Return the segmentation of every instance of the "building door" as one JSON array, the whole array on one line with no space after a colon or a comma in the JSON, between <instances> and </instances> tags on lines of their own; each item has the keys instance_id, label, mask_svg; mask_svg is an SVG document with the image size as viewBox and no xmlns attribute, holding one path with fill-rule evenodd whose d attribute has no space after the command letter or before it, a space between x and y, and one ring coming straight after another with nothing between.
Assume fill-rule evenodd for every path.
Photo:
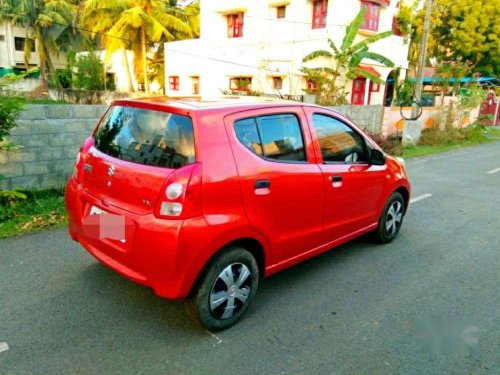
<instances>
[{"instance_id":1,"label":"building door","mask_svg":"<svg viewBox=\"0 0 500 375\"><path fill-rule=\"evenodd\" d=\"M364 104L364 100L366 84L366 78L357 78L353 80L352 93L351 103L355 105L362 105Z\"/></svg>"}]
</instances>

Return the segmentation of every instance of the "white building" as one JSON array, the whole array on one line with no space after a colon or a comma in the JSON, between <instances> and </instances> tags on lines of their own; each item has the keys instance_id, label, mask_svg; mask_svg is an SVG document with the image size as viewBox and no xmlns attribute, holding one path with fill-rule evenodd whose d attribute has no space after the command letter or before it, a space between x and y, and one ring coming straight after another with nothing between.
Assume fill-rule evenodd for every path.
<instances>
[{"instance_id":1,"label":"white building","mask_svg":"<svg viewBox=\"0 0 500 375\"><path fill-rule=\"evenodd\" d=\"M282 94L303 95L312 82L308 82L301 70L303 57L315 50L329 49L327 41L329 37L339 46L344 36L346 27L355 17L363 5L368 7L363 28L357 38L361 40L372 34L392 29L398 0L202 0L201 5L201 39L165 43L166 95L218 95L227 90L247 91L252 90L267 94ZM361 77L348 84L349 98L353 104L383 104L387 85L374 85ZM408 67L408 47L401 36L394 35L371 45L370 50L381 54L391 59L403 74ZM363 60L362 65L386 81L392 70L370 60Z\"/></svg>"},{"instance_id":2,"label":"white building","mask_svg":"<svg viewBox=\"0 0 500 375\"><path fill-rule=\"evenodd\" d=\"M24 54L24 46L26 39L26 29L19 26L13 26L9 23L0 21L0 76L14 72L25 71ZM29 63L29 67L39 67L40 61L37 51L37 47L36 42L32 44L32 51ZM65 67L66 61L64 54L62 53L56 56L51 54L53 64L55 69L61 69Z\"/></svg>"}]
</instances>

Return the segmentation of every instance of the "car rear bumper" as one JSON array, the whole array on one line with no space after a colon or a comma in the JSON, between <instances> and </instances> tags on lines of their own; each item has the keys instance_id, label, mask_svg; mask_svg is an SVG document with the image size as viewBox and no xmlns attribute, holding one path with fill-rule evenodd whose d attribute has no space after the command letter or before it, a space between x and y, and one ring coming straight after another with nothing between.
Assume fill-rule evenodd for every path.
<instances>
[{"instance_id":1,"label":"car rear bumper","mask_svg":"<svg viewBox=\"0 0 500 375\"><path fill-rule=\"evenodd\" d=\"M66 204L69 222L69 231L71 238L78 242L90 253L101 262L130 280L152 288L160 296L172 299L183 298L187 296L194 281L194 277L191 268L197 266L194 260L201 247L187 249L181 244L186 243L183 238L195 236L195 232L205 228L206 224L202 217L185 220L166 220L156 218L153 214L137 215L114 206L104 205L103 202L86 193L74 179L70 177L66 189ZM122 240L105 238L93 235L89 229L88 218L92 205L118 217L124 217L126 237Z\"/></svg>"}]
</instances>

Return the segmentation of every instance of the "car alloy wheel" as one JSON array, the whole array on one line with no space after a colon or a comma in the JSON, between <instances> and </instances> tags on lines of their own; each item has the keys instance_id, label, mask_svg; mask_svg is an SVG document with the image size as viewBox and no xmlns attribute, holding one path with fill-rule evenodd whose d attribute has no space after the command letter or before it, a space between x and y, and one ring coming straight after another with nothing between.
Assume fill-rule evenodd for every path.
<instances>
[{"instance_id":1,"label":"car alloy wheel","mask_svg":"<svg viewBox=\"0 0 500 375\"><path fill-rule=\"evenodd\" d=\"M402 223L403 215L403 207L401 201L394 201L390 207L387 213L386 222L386 230L388 235L392 237L396 235Z\"/></svg>"},{"instance_id":2,"label":"car alloy wheel","mask_svg":"<svg viewBox=\"0 0 500 375\"><path fill-rule=\"evenodd\" d=\"M246 265L239 263L235 263L228 266L219 274L212 287L210 295L210 311L215 318L221 320L230 318L239 312L246 303L250 294L252 286L252 280L251 273Z\"/></svg>"},{"instance_id":3,"label":"car alloy wheel","mask_svg":"<svg viewBox=\"0 0 500 375\"><path fill-rule=\"evenodd\" d=\"M211 259L203 272L198 284L186 302L187 311L190 317L207 329L216 331L228 328L235 324L244 314L248 308L257 290L259 281L259 269L255 257L248 251L240 247L233 246L222 250Z\"/></svg>"}]
</instances>

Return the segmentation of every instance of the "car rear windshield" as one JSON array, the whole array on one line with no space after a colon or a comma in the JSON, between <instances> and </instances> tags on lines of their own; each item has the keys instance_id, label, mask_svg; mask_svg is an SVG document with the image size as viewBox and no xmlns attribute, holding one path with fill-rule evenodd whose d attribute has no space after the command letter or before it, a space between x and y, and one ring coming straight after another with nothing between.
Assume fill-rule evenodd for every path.
<instances>
[{"instance_id":1,"label":"car rear windshield","mask_svg":"<svg viewBox=\"0 0 500 375\"><path fill-rule=\"evenodd\" d=\"M180 168L195 161L194 141L192 121L189 117L172 113L125 106L113 106L108 111L100 123L94 137L96 148L109 155L119 159L147 165L171 168Z\"/></svg>"}]
</instances>

